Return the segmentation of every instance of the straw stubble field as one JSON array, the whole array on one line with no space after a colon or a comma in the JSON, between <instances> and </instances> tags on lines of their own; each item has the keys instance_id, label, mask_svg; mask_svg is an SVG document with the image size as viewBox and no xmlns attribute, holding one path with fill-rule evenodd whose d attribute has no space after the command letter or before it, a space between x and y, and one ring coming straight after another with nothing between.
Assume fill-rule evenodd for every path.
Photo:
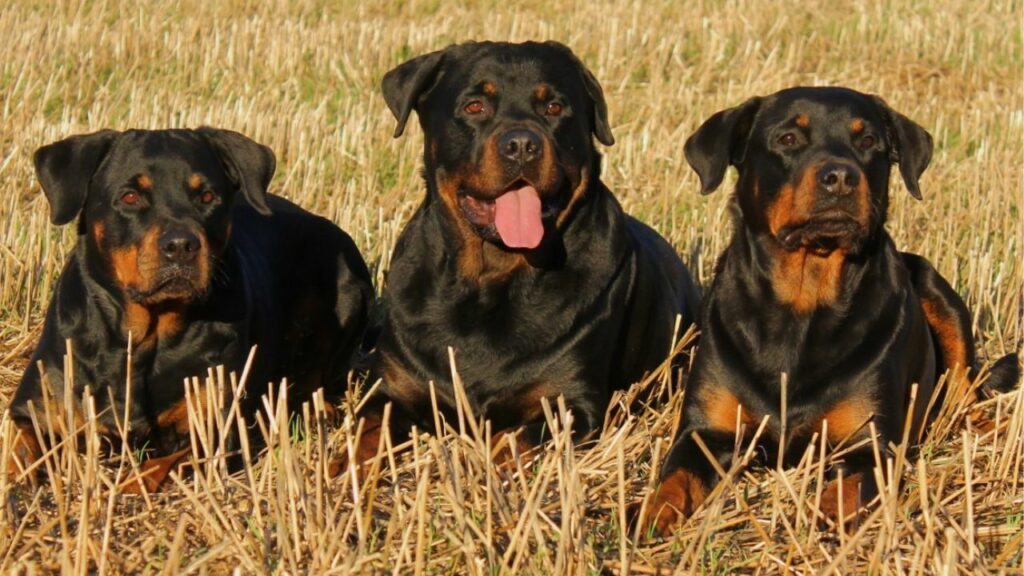
<instances>
[{"instance_id":1,"label":"straw stubble field","mask_svg":"<svg viewBox=\"0 0 1024 576\"><path fill-rule=\"evenodd\" d=\"M68 135L102 128L219 126L241 131L275 149L280 165L271 190L332 219L353 236L382 283L396 234L422 197L418 127L398 141L378 87L382 73L409 56L467 39L556 39L571 45L604 84L617 143L606 152L604 177L626 208L668 237L705 285L730 232L727 191L703 198L680 150L685 137L712 112L792 84L840 84L879 94L934 134L937 152L923 180L924 202L915 202L894 178L889 229L900 247L926 255L968 300L986 360L1021 345L1022 84L1021 4L1014 2L753 2L484 2L472 7L443 0L404 2L75 2L59 4L15 0L0 9L0 405L6 406L37 337L54 280L74 239L74 227L53 228L29 158L36 147ZM406 456L388 455L365 483L324 478L329 455L351 448L353 423L329 433L316 407L292 423L271 400L261 422L271 448L241 474L228 475L221 460L206 461L165 495L121 496L111 489L121 467L131 466L136 454L100 459L93 431L47 458L48 479L39 489L0 476L0 571L142 572L419 573L674 573L705 572L954 573L1019 572L1022 566L1024 395L1019 390L987 401L984 408L997 425L987 433L968 427L961 405L947 408L919 458L889 463L904 481L883 491L881 504L853 535L819 529L813 518L823 455L811 449L798 469L736 472L696 516L667 541L639 544L623 527L624 509L647 491L673 431L685 379L664 368L632 391L653 387L668 401L640 410L615 405L601 438L585 449L570 444L558 405L549 410L554 438L535 459L504 470L490 464L486 431L468 415L444 437L416 437ZM214 450L232 418L193 411L194 441ZM231 388L232 378L213 370L209 377ZM6 421L0 450L10 450Z\"/></svg>"}]
</instances>

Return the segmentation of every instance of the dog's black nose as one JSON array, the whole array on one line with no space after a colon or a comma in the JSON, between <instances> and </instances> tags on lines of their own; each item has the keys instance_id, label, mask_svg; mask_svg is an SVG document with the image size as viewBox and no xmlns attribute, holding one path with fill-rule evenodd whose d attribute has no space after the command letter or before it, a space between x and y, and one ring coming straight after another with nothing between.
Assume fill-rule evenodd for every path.
<instances>
[{"instance_id":1,"label":"dog's black nose","mask_svg":"<svg viewBox=\"0 0 1024 576\"><path fill-rule=\"evenodd\" d=\"M168 261L180 263L189 261L195 258L198 253L201 246L200 239L193 233L187 230L181 229L172 229L161 234L159 241L159 247L161 252Z\"/></svg>"},{"instance_id":2,"label":"dog's black nose","mask_svg":"<svg viewBox=\"0 0 1024 576\"><path fill-rule=\"evenodd\" d=\"M543 149L543 144L539 136L530 130L522 129L514 129L507 132L500 137L498 144L501 155L505 158L521 164L526 164L540 157Z\"/></svg>"},{"instance_id":3,"label":"dog's black nose","mask_svg":"<svg viewBox=\"0 0 1024 576\"><path fill-rule=\"evenodd\" d=\"M826 164L820 168L817 174L817 181L821 188L827 192L835 194L847 194L855 190L859 184L859 171L853 166L843 163L832 162Z\"/></svg>"}]
</instances>

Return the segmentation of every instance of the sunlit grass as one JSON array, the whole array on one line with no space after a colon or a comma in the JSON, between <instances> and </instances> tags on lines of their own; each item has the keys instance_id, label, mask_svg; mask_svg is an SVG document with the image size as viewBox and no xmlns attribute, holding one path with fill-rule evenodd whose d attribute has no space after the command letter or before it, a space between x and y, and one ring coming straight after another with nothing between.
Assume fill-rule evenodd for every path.
<instances>
[{"instance_id":1,"label":"sunlit grass","mask_svg":"<svg viewBox=\"0 0 1024 576\"><path fill-rule=\"evenodd\" d=\"M29 159L34 148L71 134L105 128L214 125L239 130L275 149L280 165L271 189L336 222L353 236L381 284L395 237L422 197L419 125L393 141L394 122L378 90L382 73L408 57L466 39L557 39L571 45L604 84L617 144L605 150L605 179L626 207L669 238L705 284L730 232L727 189L703 198L682 155L682 142L710 113L795 84L839 84L878 94L932 132L938 145L918 203L894 179L889 229L901 248L924 254L967 297L985 359L1019 348L1021 342L1024 124L1020 3L975 1L840 3L819 1L607 2L540 1L463 3L443 0L400 2L69 2L58 5L25 0L0 7L0 407L6 406L39 334L42 313L74 237L74 227L53 228ZM1022 563L1024 395L1020 391L991 400L986 410L1000 423L994 432L967 431L961 413L946 415L918 461L905 463L902 484L856 535L823 534L808 520L820 457L788 472L744 473L735 480L750 513L726 490L669 542L638 545L621 529L620 505L640 500L667 449L681 397L674 381L670 402L645 411L619 412L593 448L572 448L551 412L555 438L537 460L512 471L494 469L482 439L470 433L415 438L408 457L385 457L372 483L325 479L325 457L345 449L355 431L353 422L329 436L314 417L299 422L263 414L270 450L241 474L229 477L218 462L206 463L169 493L144 499L113 494L117 463L63 448L47 461L51 477L39 488L0 479L0 570L145 571L341 572L586 574L629 569L638 574L749 571L914 573L1019 571ZM662 372L648 386L665 386L670 378Z\"/></svg>"}]
</instances>

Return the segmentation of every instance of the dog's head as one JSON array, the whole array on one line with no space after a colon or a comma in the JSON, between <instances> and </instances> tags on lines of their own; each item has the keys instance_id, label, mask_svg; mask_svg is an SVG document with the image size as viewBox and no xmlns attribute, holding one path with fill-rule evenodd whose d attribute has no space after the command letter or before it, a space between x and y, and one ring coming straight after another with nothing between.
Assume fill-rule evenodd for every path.
<instances>
[{"instance_id":1,"label":"dog's head","mask_svg":"<svg viewBox=\"0 0 1024 576\"><path fill-rule=\"evenodd\" d=\"M921 199L919 179L931 159L932 137L920 126L893 110L882 99L845 88L791 88L766 97L755 97L736 107L715 113L686 141L685 156L700 178L703 194L713 192L721 183L729 164L737 167L739 175L736 191L744 226L787 251L806 250L822 256L837 250L856 255L879 232L886 218L891 163L898 163L905 185L915 198Z\"/></svg>"},{"instance_id":2,"label":"dog's head","mask_svg":"<svg viewBox=\"0 0 1024 576\"><path fill-rule=\"evenodd\" d=\"M458 45L411 59L386 74L382 93L399 123L394 136L402 135L411 111L416 110L425 136L425 168L431 192L438 194L461 230L508 249L529 250L538 247L546 231L562 224L591 181L596 180L599 161L591 135L606 145L613 144L603 93L596 79L566 46L553 42L516 44L483 42Z\"/></svg>"},{"instance_id":3,"label":"dog's head","mask_svg":"<svg viewBox=\"0 0 1024 576\"><path fill-rule=\"evenodd\" d=\"M233 131L202 128L195 130L156 130L104 131L71 137L39 148L34 155L35 170L51 209L51 220L61 226L79 217L80 242L84 242L87 256L98 263L101 271L131 302L146 306L171 302L188 303L200 300L208 293L216 263L226 247L231 233L231 205L239 194L259 213L270 214L265 195L276 164L272 151Z\"/></svg>"}]
</instances>

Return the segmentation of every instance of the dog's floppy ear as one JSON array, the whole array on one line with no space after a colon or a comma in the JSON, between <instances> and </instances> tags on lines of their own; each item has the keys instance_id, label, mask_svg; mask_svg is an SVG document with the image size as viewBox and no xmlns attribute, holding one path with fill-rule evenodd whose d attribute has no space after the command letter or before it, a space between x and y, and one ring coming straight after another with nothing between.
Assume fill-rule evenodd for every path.
<instances>
[{"instance_id":1,"label":"dog's floppy ear","mask_svg":"<svg viewBox=\"0 0 1024 576\"><path fill-rule=\"evenodd\" d=\"M593 133L601 144L608 146L614 145L614 138L610 128L608 116L608 110L602 87L593 74L573 52L570 48L556 41L546 41L544 44L567 53L578 69L582 83L593 107L593 116L590 120Z\"/></svg>"},{"instance_id":2,"label":"dog's floppy ear","mask_svg":"<svg viewBox=\"0 0 1024 576\"><path fill-rule=\"evenodd\" d=\"M270 215L271 211L267 203L267 191L276 168L276 159L272 150L235 131L206 127L201 127L196 131L204 137L217 154L229 177L239 188L246 201L260 214Z\"/></svg>"},{"instance_id":3,"label":"dog's floppy ear","mask_svg":"<svg viewBox=\"0 0 1024 576\"><path fill-rule=\"evenodd\" d=\"M382 89L385 100L389 108L398 121L393 137L399 138L403 133L411 111L416 108L421 97L432 88L437 78L446 50L441 50L419 56L403 63L386 73L382 81Z\"/></svg>"},{"instance_id":4,"label":"dog's floppy ear","mask_svg":"<svg viewBox=\"0 0 1024 576\"><path fill-rule=\"evenodd\" d=\"M900 173L908 190L912 196L918 200L922 199L919 183L919 178L930 163L933 150L933 140L931 135L922 127L905 116L895 111L881 98L873 95L873 99L879 108L886 122L888 135L886 135L891 153L891 160L899 164Z\"/></svg>"},{"instance_id":5,"label":"dog's floppy ear","mask_svg":"<svg viewBox=\"0 0 1024 576\"><path fill-rule=\"evenodd\" d=\"M91 179L106 156L112 142L121 133L111 130L103 130L93 133L73 136L39 148L34 152L33 159L37 178L50 205L51 221L57 225L64 225L73 220L84 207Z\"/></svg>"},{"instance_id":6,"label":"dog's floppy ear","mask_svg":"<svg viewBox=\"0 0 1024 576\"><path fill-rule=\"evenodd\" d=\"M754 117L761 105L761 97L754 97L738 106L717 112L702 124L695 133L687 139L684 148L685 158L699 176L702 194L709 194L720 186L729 165L738 165L743 161Z\"/></svg>"},{"instance_id":7,"label":"dog's floppy ear","mask_svg":"<svg viewBox=\"0 0 1024 576\"><path fill-rule=\"evenodd\" d=\"M592 122L593 132L597 139L604 145L609 146L614 145L614 138L611 131L608 116L608 111L602 88L590 70L580 63L580 68L582 79L588 95L592 101L593 107L593 115Z\"/></svg>"}]
</instances>

